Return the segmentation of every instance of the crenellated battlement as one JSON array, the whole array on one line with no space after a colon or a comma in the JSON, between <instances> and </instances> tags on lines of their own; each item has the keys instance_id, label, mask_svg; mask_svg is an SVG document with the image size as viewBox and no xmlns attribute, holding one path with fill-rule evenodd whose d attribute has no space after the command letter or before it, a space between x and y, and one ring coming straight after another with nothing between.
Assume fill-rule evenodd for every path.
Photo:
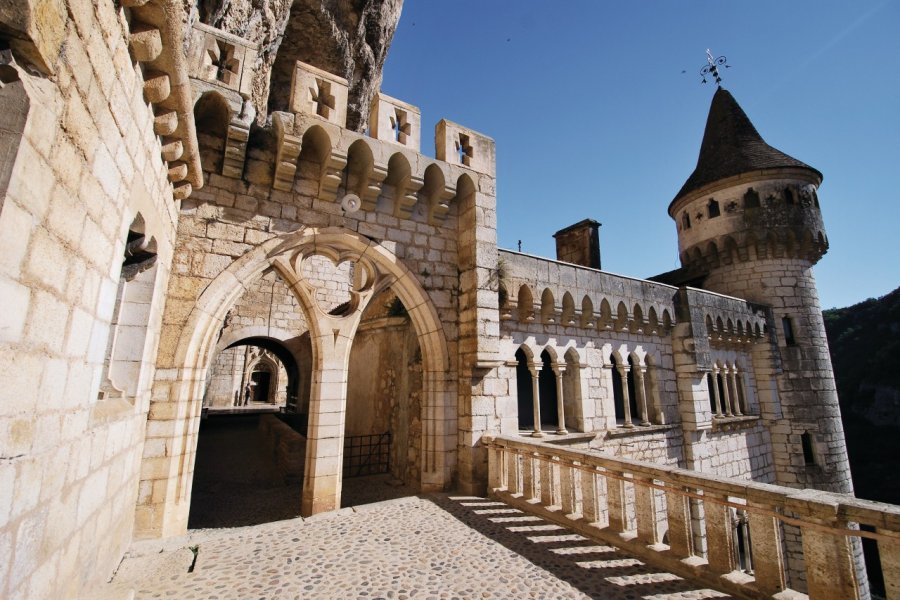
<instances>
[{"instance_id":1,"label":"crenellated battlement","mask_svg":"<svg viewBox=\"0 0 900 600\"><path fill-rule=\"evenodd\" d=\"M397 218L410 218L417 209L430 224L441 224L458 192L459 181L464 177L472 181L465 191L486 189L493 196L495 165L494 141L487 136L443 119L435 127L435 160L420 154L421 118L419 108L378 92L371 105L369 130L366 135L346 129L349 83L341 77L299 61L295 63L288 109L269 114L274 143L271 176L245 175L251 126L256 116L249 98L257 46L240 38L198 23L192 31L189 67L196 112L209 115L200 121L198 136L212 141L207 145L205 170L221 160L221 173L229 178L251 178L255 184L266 180L277 191L291 191L297 180L300 160L308 160L318 165L314 178L319 199L340 202L345 213L375 210L379 197L392 199L390 211ZM210 147L219 148L220 156L209 155ZM214 141L224 136L224 145Z\"/></svg>"},{"instance_id":2,"label":"crenellated battlement","mask_svg":"<svg viewBox=\"0 0 900 600\"><path fill-rule=\"evenodd\" d=\"M770 173L756 173L754 177L737 177L715 186L708 186L682 198L670 208L670 214L676 222L682 265L693 272L704 273L722 266L763 258L800 258L815 263L827 252L828 244L816 191L818 185L802 172L786 173L784 169Z\"/></svg>"}]
</instances>

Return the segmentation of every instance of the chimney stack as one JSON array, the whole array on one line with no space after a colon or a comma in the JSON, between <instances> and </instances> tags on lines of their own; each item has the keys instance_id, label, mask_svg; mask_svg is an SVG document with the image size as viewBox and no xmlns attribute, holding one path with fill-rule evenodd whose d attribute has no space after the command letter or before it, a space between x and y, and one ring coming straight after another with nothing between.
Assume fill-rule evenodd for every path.
<instances>
[{"instance_id":1,"label":"chimney stack","mask_svg":"<svg viewBox=\"0 0 900 600\"><path fill-rule=\"evenodd\" d=\"M599 240L599 231L600 223L592 219L586 219L560 230L555 233L557 260L578 265L597 269L601 269L601 264Z\"/></svg>"}]
</instances>

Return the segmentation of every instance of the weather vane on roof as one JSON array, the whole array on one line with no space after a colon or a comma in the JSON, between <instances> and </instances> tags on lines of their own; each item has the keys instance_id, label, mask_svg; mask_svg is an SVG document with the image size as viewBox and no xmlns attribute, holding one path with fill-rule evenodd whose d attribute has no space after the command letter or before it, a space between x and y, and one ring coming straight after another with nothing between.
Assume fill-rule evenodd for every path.
<instances>
[{"instance_id":1,"label":"weather vane on roof","mask_svg":"<svg viewBox=\"0 0 900 600\"><path fill-rule=\"evenodd\" d=\"M708 74L712 76L718 86L721 86L722 79L719 72L719 67L730 68L730 65L727 65L727 60L725 56L720 56L714 59L710 49L707 49L706 52L708 64L701 69L702 83L707 83L706 77Z\"/></svg>"}]
</instances>

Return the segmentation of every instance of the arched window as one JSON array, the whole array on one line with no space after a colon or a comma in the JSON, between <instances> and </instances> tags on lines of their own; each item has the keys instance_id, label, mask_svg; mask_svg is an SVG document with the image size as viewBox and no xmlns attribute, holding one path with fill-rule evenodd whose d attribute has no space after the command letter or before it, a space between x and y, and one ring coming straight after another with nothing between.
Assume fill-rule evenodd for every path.
<instances>
[{"instance_id":1,"label":"arched window","mask_svg":"<svg viewBox=\"0 0 900 600\"><path fill-rule=\"evenodd\" d=\"M790 188L785 188L784 191L784 196L786 204L791 205L795 203L794 195Z\"/></svg>"},{"instance_id":2,"label":"arched window","mask_svg":"<svg viewBox=\"0 0 900 600\"><path fill-rule=\"evenodd\" d=\"M710 199L707 206L708 210L708 218L714 218L720 216L720 209L718 201L714 199Z\"/></svg>"},{"instance_id":3,"label":"arched window","mask_svg":"<svg viewBox=\"0 0 900 600\"><path fill-rule=\"evenodd\" d=\"M756 208L760 206L760 198L758 193L751 186L744 195L744 208Z\"/></svg>"},{"instance_id":4,"label":"arched window","mask_svg":"<svg viewBox=\"0 0 900 600\"><path fill-rule=\"evenodd\" d=\"M134 403L137 387L144 358L148 327L156 279L156 241L145 233L143 218L139 214L131 224L127 235L124 254L108 336L106 358L104 365L99 394L100 400L120 398Z\"/></svg>"}]
</instances>

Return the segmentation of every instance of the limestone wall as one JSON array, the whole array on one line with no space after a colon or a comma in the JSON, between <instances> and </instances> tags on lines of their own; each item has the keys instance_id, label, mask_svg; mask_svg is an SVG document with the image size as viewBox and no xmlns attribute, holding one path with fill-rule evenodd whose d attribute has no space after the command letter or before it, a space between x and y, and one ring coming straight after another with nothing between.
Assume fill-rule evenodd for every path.
<instances>
[{"instance_id":1,"label":"limestone wall","mask_svg":"<svg viewBox=\"0 0 900 600\"><path fill-rule=\"evenodd\" d=\"M772 304L776 338L784 371L776 379L784 418L773 426L772 435L779 483L791 486L806 486L844 493L852 492L852 485L835 385L821 311L811 265L807 260L783 258L734 264L729 271L715 271L710 276L708 285L751 298L759 297L761 290L766 290L766 299ZM805 432L812 436L814 460L808 463L804 458L801 437ZM785 337L784 318L791 320L794 339L789 342Z\"/></svg>"},{"instance_id":2,"label":"limestone wall","mask_svg":"<svg viewBox=\"0 0 900 600\"><path fill-rule=\"evenodd\" d=\"M46 55L47 78L30 68L28 54L1 52L0 143L6 152L0 163L0 385L0 598L73 598L87 587L107 579L132 538L133 515L158 332L175 235L176 208L154 128L154 115L143 98L143 80L129 53L127 15L112 2L44 3L31 42L42 48L55 39L60 45ZM137 242L158 258L134 280L143 282L143 293L122 279L127 240ZM13 8L27 14L33 3L23 1ZM119 367L131 374L123 380L115 377ZM115 320L119 337L111 335L110 324Z\"/></svg>"}]
</instances>

